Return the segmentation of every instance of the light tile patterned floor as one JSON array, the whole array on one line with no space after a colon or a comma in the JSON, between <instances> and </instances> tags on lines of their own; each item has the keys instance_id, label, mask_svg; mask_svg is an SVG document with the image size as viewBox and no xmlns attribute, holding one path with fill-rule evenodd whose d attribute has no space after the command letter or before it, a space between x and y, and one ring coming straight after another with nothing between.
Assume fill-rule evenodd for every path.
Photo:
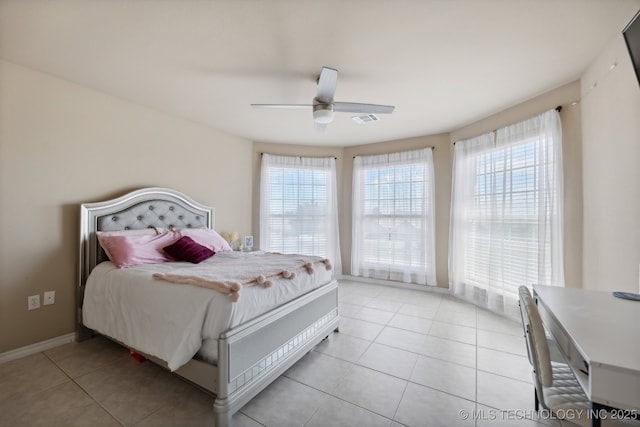
<instances>
[{"instance_id":1,"label":"light tile patterned floor","mask_svg":"<svg viewBox=\"0 0 640 427\"><path fill-rule=\"evenodd\" d=\"M330 336L235 415L234 422L237 426L422 426L561 425L553 420L508 420L515 415L533 417L533 385L520 324L458 300L443 293L409 290L341 280L340 287L341 331ZM0 426L213 426L212 398L149 362L139 363L129 356L127 350L99 337L80 343L73 343L0 365ZM467 419L461 415L463 411L471 416Z\"/></svg>"}]
</instances>

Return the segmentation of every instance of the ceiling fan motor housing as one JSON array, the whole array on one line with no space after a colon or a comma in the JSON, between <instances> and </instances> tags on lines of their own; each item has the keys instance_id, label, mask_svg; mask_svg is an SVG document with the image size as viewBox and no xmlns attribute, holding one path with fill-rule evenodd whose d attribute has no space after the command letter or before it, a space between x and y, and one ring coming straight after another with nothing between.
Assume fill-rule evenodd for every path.
<instances>
[{"instance_id":1,"label":"ceiling fan motor housing","mask_svg":"<svg viewBox=\"0 0 640 427\"><path fill-rule=\"evenodd\" d=\"M334 117L334 109L333 104L314 103L313 108L313 115L315 123L323 124L327 124L332 122Z\"/></svg>"}]
</instances>

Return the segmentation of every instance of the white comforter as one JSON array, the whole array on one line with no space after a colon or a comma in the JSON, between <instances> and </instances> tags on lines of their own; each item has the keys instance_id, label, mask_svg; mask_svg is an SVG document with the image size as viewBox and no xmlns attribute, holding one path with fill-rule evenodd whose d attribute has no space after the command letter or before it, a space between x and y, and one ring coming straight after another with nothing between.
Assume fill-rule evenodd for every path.
<instances>
[{"instance_id":1,"label":"white comforter","mask_svg":"<svg viewBox=\"0 0 640 427\"><path fill-rule=\"evenodd\" d=\"M188 285L176 284L151 278L154 273L175 273L184 269L186 275L193 264L178 262L136 266L120 270L109 262L103 262L94 269L87 281L83 304L83 323L88 327L140 351L157 357L167 362L169 369L174 370L186 363L202 348L202 357L210 362L215 359L215 341L222 332L238 325L329 281L332 273L324 268L315 268L312 274L298 274L295 279L274 279L272 287L254 286L243 287L240 301L233 303L227 295L211 289ZM221 252L200 264L198 268L206 264L231 263L236 259L246 263L247 257L258 257L260 253Z\"/></svg>"}]
</instances>

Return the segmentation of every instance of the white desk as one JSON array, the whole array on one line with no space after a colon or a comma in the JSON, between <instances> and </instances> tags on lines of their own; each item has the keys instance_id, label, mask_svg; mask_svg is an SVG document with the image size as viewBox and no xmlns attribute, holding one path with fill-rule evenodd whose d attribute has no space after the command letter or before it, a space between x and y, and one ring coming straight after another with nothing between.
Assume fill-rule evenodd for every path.
<instances>
[{"instance_id":1,"label":"white desk","mask_svg":"<svg viewBox=\"0 0 640 427\"><path fill-rule=\"evenodd\" d=\"M621 409L640 410L640 302L616 298L609 292L591 291L587 290L546 286L534 286L534 294L537 298L539 311L545 325L551 332L575 373L585 392L593 403Z\"/></svg>"}]
</instances>

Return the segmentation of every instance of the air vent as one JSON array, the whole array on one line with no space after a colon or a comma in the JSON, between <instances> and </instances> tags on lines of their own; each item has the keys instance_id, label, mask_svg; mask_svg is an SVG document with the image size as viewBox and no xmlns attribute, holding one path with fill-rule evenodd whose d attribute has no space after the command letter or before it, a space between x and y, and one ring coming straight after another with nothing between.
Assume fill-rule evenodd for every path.
<instances>
[{"instance_id":1,"label":"air vent","mask_svg":"<svg viewBox=\"0 0 640 427\"><path fill-rule=\"evenodd\" d=\"M372 122L379 121L380 119L374 114L365 114L367 115L354 116L353 115L352 120L359 124L364 124Z\"/></svg>"}]
</instances>

